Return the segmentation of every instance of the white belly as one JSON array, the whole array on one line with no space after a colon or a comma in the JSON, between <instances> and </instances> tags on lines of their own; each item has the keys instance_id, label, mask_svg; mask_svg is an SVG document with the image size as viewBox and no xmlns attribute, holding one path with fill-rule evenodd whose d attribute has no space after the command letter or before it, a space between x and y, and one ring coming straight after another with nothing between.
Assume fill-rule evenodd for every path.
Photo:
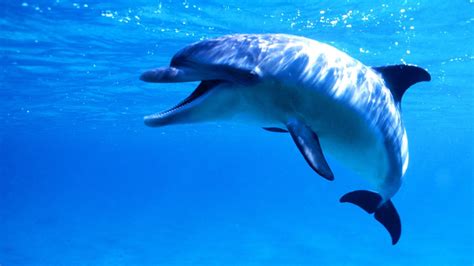
<instances>
[{"instance_id":1,"label":"white belly","mask_svg":"<svg viewBox=\"0 0 474 266\"><path fill-rule=\"evenodd\" d=\"M358 113L356 110L340 102L334 101L319 97L314 97L311 102L313 106L306 106L306 110L302 111L302 115L307 119L310 126L319 136L323 150L328 154L345 164L361 176L368 179L376 184L383 182L388 170L388 163L387 154L384 143L384 139L378 128L372 127L364 118L363 114Z\"/></svg>"},{"instance_id":2,"label":"white belly","mask_svg":"<svg viewBox=\"0 0 474 266\"><path fill-rule=\"evenodd\" d=\"M370 126L361 114L340 102L332 100L313 91L301 94L302 89L288 88L277 88L269 86L259 86L242 90L242 98L240 111L236 119L255 123L259 126L266 127L272 126L286 128L285 124L291 118L296 118L304 122L318 134L324 153L334 158L348 167L362 177L370 181L376 186L384 182L388 168L388 160L383 138L378 129Z\"/></svg>"}]
</instances>

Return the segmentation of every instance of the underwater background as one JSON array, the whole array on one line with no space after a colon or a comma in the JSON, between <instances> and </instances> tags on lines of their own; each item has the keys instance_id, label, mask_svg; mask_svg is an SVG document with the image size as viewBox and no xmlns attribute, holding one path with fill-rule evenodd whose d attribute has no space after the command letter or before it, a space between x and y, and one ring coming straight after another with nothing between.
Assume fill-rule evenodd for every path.
<instances>
[{"instance_id":1,"label":"underwater background","mask_svg":"<svg viewBox=\"0 0 474 266\"><path fill-rule=\"evenodd\" d=\"M51 0L0 0L0 265L378 265L474 265L473 202L473 148L474 4L473 0L377 1L237 1L197 0L172 1L116 0L111 2ZM403 97L403 117L409 138L410 162L402 187L393 200L402 219L402 234L399 244L392 246L386 230L371 217L353 205L338 203L340 196L355 189L367 189L370 185L328 155L328 159L337 179L328 183L309 168L288 135L269 133L257 127L226 122L151 128L144 126L143 116L168 108L189 94L198 83L164 84L147 84L137 79L144 70L167 65L175 52L192 42L231 33L284 33L300 35L328 43L370 66L406 63L422 66L431 73L432 81L414 85Z\"/></svg>"}]
</instances>

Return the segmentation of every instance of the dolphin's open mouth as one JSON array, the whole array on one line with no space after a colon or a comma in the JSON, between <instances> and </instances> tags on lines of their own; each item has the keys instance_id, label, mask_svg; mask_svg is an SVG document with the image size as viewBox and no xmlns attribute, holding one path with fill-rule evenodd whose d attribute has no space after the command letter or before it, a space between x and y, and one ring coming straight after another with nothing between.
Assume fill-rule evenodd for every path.
<instances>
[{"instance_id":1,"label":"dolphin's open mouth","mask_svg":"<svg viewBox=\"0 0 474 266\"><path fill-rule=\"evenodd\" d=\"M221 81L215 80L211 80L207 81L202 81L199 85L190 95L173 107L163 111L150 115L144 117L144 121L146 125L153 127L162 126L168 123L170 118L175 115L179 112L184 110L185 108L190 106L205 95L209 91L217 84Z\"/></svg>"}]
</instances>

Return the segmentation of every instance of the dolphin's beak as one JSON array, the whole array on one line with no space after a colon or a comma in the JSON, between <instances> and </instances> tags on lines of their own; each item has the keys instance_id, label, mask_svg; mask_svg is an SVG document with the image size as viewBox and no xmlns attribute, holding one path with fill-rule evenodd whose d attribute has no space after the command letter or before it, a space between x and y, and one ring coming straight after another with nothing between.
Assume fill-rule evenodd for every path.
<instances>
[{"instance_id":1,"label":"dolphin's beak","mask_svg":"<svg viewBox=\"0 0 474 266\"><path fill-rule=\"evenodd\" d=\"M158 127L173 124L193 122L196 118L196 109L198 109L199 104L202 103L209 91L219 83L219 81L203 81L189 96L173 107L163 111L150 115L144 117L144 122L147 126L154 127Z\"/></svg>"},{"instance_id":2,"label":"dolphin's beak","mask_svg":"<svg viewBox=\"0 0 474 266\"><path fill-rule=\"evenodd\" d=\"M146 71L140 76L140 80L147 82L156 83L171 83L184 82L197 81L205 79L201 73L189 68L161 67L163 68L158 68Z\"/></svg>"},{"instance_id":3,"label":"dolphin's beak","mask_svg":"<svg viewBox=\"0 0 474 266\"><path fill-rule=\"evenodd\" d=\"M147 82L156 83L165 83L180 82L179 78L182 76L182 71L176 68L170 67L164 67L146 71L140 76L140 80Z\"/></svg>"}]
</instances>

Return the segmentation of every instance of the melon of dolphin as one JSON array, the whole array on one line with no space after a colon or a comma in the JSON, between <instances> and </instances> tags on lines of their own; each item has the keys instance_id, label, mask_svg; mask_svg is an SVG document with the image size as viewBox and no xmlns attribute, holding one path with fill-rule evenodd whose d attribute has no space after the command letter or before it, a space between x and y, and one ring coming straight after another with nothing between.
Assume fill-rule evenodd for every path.
<instances>
[{"instance_id":1,"label":"melon of dolphin","mask_svg":"<svg viewBox=\"0 0 474 266\"><path fill-rule=\"evenodd\" d=\"M188 97L172 108L145 117L145 124L154 127L234 118L256 123L271 132L288 132L310 167L325 179L334 180L334 175L323 154L329 154L372 182L374 191L358 190L345 194L339 201L353 203L373 215L388 231L395 245L401 236L401 221L391 199L399 189L408 164L408 150L407 135L402 121L400 102L405 91L413 84L431 79L427 71L414 65L397 65L378 67L369 67L332 46L302 37L279 34L233 35L197 42L182 49L172 58L170 66L147 71L140 78L147 82L167 83L201 81L198 87Z\"/></svg>"}]
</instances>

